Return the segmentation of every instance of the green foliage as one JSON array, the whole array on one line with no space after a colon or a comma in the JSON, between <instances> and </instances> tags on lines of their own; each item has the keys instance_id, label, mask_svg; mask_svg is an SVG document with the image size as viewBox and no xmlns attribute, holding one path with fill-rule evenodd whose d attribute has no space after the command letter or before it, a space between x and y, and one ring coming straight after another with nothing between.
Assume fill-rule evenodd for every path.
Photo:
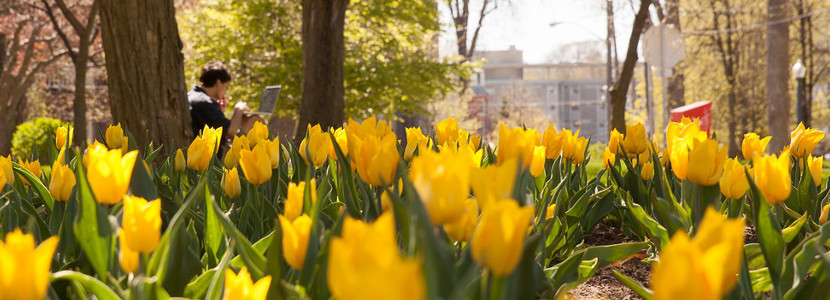
<instances>
[{"instance_id":1,"label":"green foliage","mask_svg":"<svg viewBox=\"0 0 830 300\"><path fill-rule=\"evenodd\" d=\"M392 115L398 111L421 112L426 101L457 89L457 77L471 73L470 65L440 61L437 57L437 44L434 39L440 31L438 12L434 4L426 1L394 1L367 0L350 2L346 15L345 36L346 50L344 67L345 111L347 117L359 118L374 114ZM214 60L224 61L235 78L229 92L229 100L258 104L261 91L265 86L278 84L283 86L277 111L282 115L295 114L299 107L301 97L303 57L301 43L302 11L295 1L283 0L234 0L202 5L197 8L180 11L179 21L182 37L186 45L186 76L193 84L197 83L202 64Z\"/></svg>"},{"instance_id":2,"label":"green foliage","mask_svg":"<svg viewBox=\"0 0 830 300\"><path fill-rule=\"evenodd\" d=\"M46 117L41 117L21 124L17 127L13 135L12 142L12 155L19 158L29 158L34 148L40 154L44 154L49 153L49 147L54 147L55 132L57 128L66 124L59 120Z\"/></svg>"}]
</instances>

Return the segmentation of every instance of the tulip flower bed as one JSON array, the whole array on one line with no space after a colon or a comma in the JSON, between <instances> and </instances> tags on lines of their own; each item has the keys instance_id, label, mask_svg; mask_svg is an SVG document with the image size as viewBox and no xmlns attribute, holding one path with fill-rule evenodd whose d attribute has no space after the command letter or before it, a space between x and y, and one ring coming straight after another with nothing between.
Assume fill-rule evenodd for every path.
<instances>
[{"instance_id":1,"label":"tulip flower bed","mask_svg":"<svg viewBox=\"0 0 830 300\"><path fill-rule=\"evenodd\" d=\"M589 140L570 130L509 128L500 126L498 143L492 148L475 135L457 128L457 122L450 118L429 129L407 128L405 146L398 141L387 122L371 118L328 131L312 125L299 147L281 141L259 123L245 136L235 137L224 155L218 155L222 131L206 127L187 148L170 151L152 144L137 146L120 125L110 126L95 144L82 148L69 147L72 128L60 128L47 167L23 158L0 158L0 299L86 298L109 299L165 299L172 297L219 299L508 299L561 298L606 267L632 260L653 265L648 282L638 281L612 269L613 278L644 298L667 299L768 298L777 299L826 299L830 293L830 227L827 223L830 195L827 184L821 184L822 159L808 155L825 133L800 126L793 131L790 147L775 155L764 155L769 138L747 133L741 148L743 160L727 157L727 151L689 118L666 128L668 147L661 148L647 140L642 124L627 126L625 135L614 130L602 155L603 169L593 177L587 174ZM592 246L590 235L599 223L619 229L627 241ZM744 229L753 227L758 240L745 243Z\"/></svg>"}]
</instances>

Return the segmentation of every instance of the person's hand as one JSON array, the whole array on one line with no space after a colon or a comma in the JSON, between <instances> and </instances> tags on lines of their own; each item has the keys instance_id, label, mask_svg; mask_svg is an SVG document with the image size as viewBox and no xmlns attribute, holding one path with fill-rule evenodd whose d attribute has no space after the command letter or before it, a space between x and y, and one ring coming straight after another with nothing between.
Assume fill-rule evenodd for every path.
<instances>
[{"instance_id":1,"label":"person's hand","mask_svg":"<svg viewBox=\"0 0 830 300\"><path fill-rule=\"evenodd\" d=\"M223 112L226 108L228 103L227 98L223 97L221 98L219 98L218 101L217 101L220 106L220 108Z\"/></svg>"},{"instance_id":2,"label":"person's hand","mask_svg":"<svg viewBox=\"0 0 830 300\"><path fill-rule=\"evenodd\" d=\"M250 109L247 104L248 103L244 102L240 101L241 102L237 102L234 106L234 110L237 111L246 112L250 111Z\"/></svg>"}]
</instances>

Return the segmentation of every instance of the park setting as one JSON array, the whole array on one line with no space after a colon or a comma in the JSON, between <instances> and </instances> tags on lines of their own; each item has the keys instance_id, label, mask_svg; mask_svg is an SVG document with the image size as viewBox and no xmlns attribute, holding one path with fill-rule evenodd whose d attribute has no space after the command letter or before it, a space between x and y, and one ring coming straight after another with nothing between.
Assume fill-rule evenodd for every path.
<instances>
[{"instance_id":1,"label":"park setting","mask_svg":"<svg viewBox=\"0 0 830 300\"><path fill-rule=\"evenodd\" d=\"M93 0L0 0L0 299L822 299L830 299L830 139L830 35L830 0Z\"/></svg>"}]
</instances>

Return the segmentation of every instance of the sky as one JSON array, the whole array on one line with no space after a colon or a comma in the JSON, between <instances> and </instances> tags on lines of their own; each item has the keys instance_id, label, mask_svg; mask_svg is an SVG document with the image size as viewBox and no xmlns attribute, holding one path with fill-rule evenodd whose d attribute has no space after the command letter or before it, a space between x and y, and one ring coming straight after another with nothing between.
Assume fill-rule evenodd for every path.
<instances>
[{"instance_id":1,"label":"sky","mask_svg":"<svg viewBox=\"0 0 830 300\"><path fill-rule=\"evenodd\" d=\"M481 50L504 50L513 45L524 52L525 63L541 63L560 46L571 43L583 41L600 40L604 41L606 34L605 0L512 0L512 4L500 0L499 8L485 17L476 51ZM624 56L634 12L629 1L616 0L615 5L615 20L618 52L620 56ZM447 5L441 5L444 28L441 40L441 56L455 55L455 34ZM471 0L471 24L477 24L477 11L480 7L480 0ZM559 22L558 26L550 27L551 22Z\"/></svg>"}]
</instances>

